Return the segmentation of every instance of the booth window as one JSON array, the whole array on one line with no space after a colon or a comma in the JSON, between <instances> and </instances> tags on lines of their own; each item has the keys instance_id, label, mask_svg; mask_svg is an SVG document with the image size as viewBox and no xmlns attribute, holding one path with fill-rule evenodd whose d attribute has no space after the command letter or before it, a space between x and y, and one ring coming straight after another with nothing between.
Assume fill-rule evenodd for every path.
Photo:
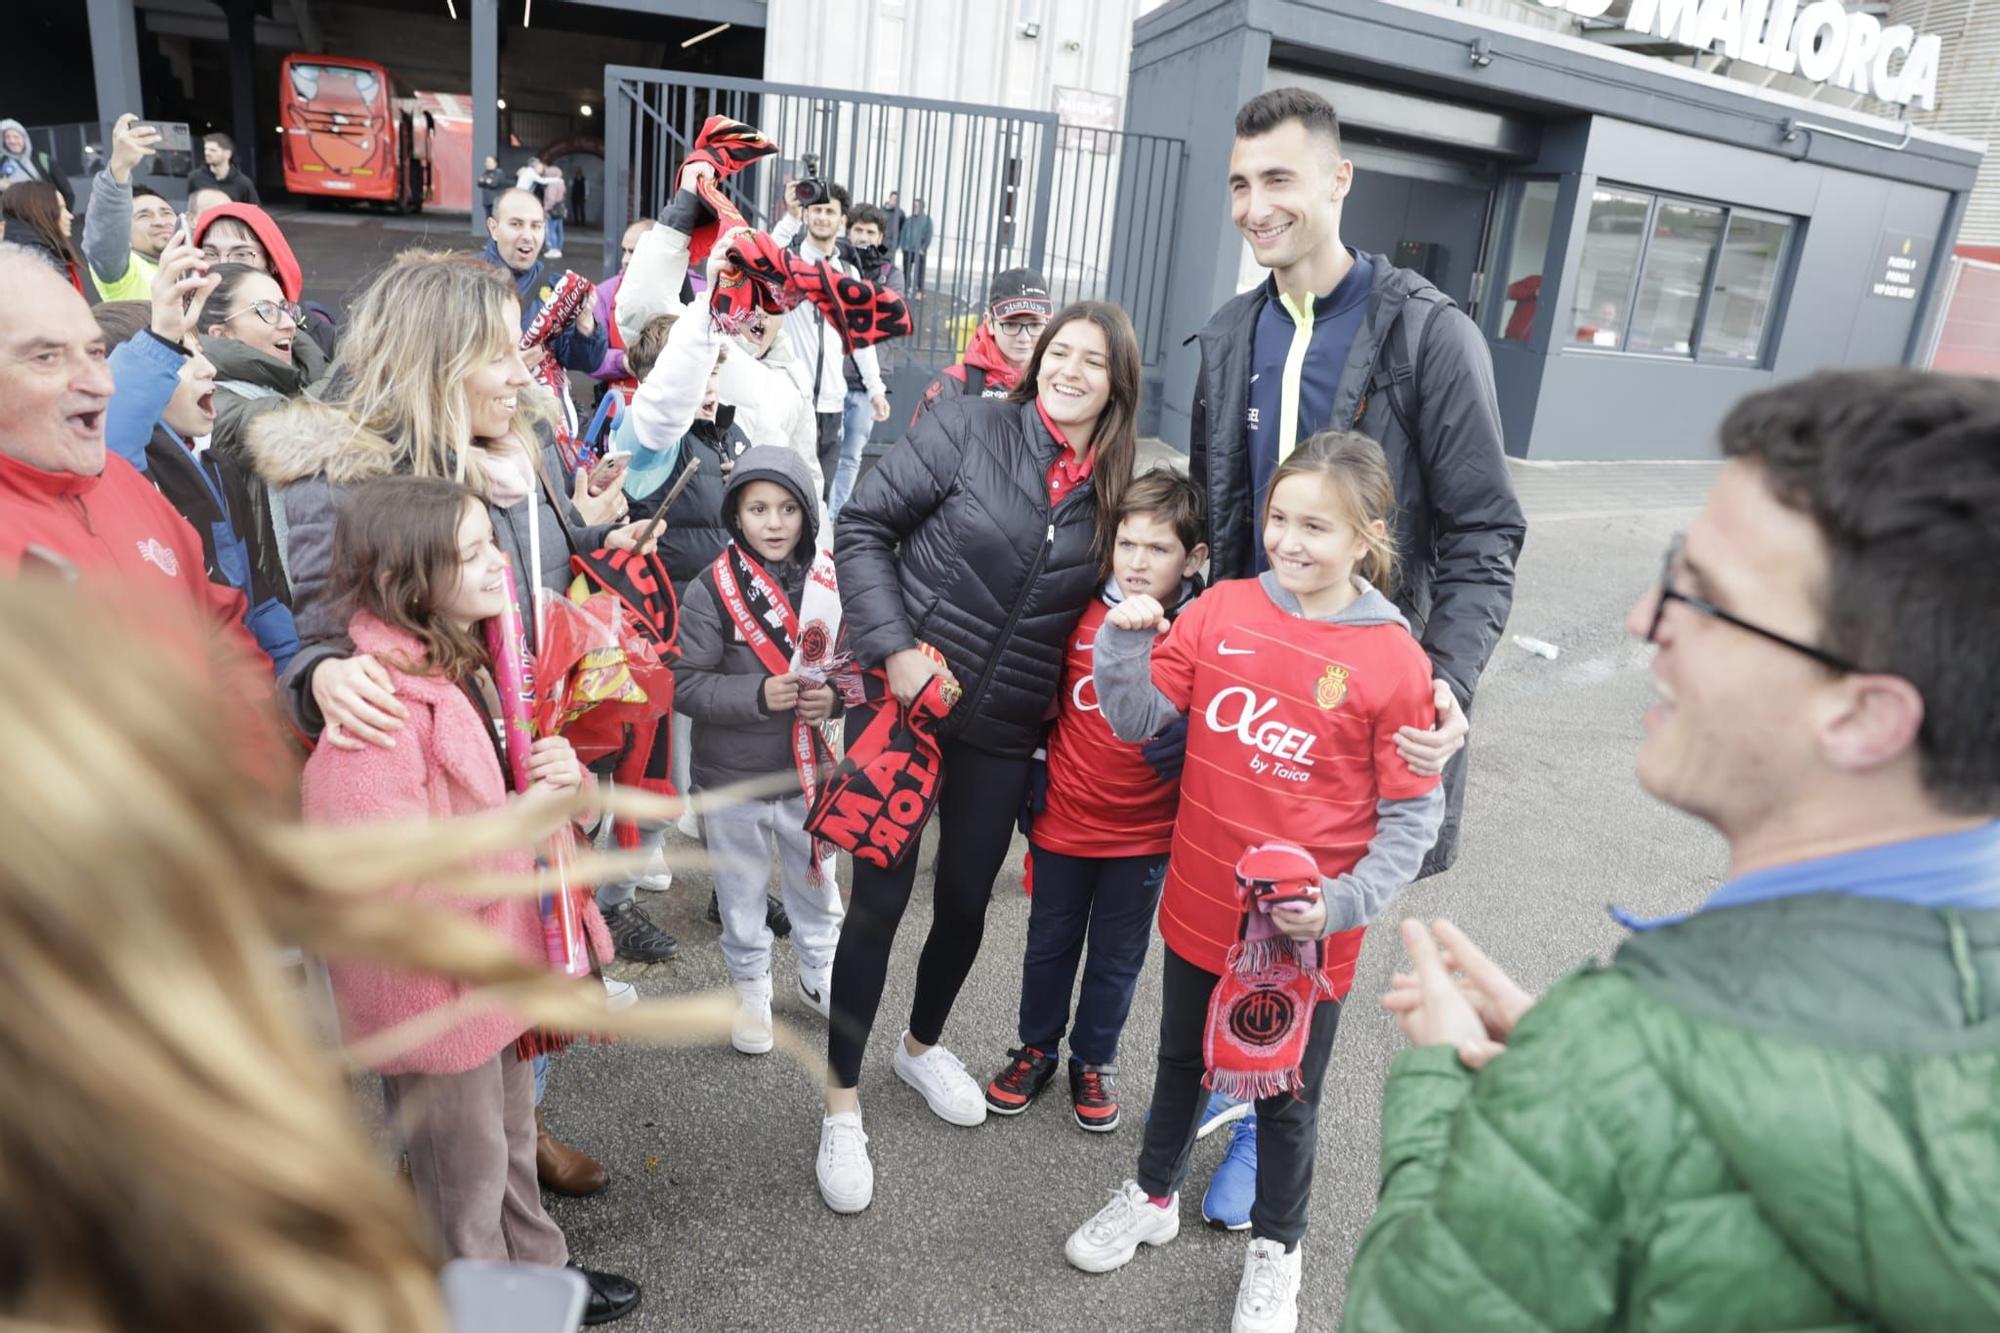
<instances>
[{"instance_id":1,"label":"booth window","mask_svg":"<svg viewBox=\"0 0 2000 1333\"><path fill-rule=\"evenodd\" d=\"M1653 194L1615 186L1598 186L1593 192L1572 317L1572 346L1754 365L1760 361L1792 230L1791 220L1714 203Z\"/></svg>"},{"instance_id":2,"label":"booth window","mask_svg":"<svg viewBox=\"0 0 2000 1333\"><path fill-rule=\"evenodd\" d=\"M1524 342L1529 340L1537 311L1559 195L1559 182L1552 179L1533 179L1521 181L1516 194L1501 290L1506 302L1502 339Z\"/></svg>"}]
</instances>

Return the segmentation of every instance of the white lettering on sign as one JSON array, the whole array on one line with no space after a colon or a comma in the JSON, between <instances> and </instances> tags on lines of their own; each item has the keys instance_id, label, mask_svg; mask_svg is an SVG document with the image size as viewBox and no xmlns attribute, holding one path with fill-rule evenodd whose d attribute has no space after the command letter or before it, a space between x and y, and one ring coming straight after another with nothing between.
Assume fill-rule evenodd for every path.
<instances>
[{"instance_id":1,"label":"white lettering on sign","mask_svg":"<svg viewBox=\"0 0 2000 1333\"><path fill-rule=\"evenodd\" d=\"M1230 686L1213 696L1205 712L1206 725L1216 733L1233 734L1244 744L1275 760L1286 760L1308 769L1314 762L1311 752L1318 735L1275 720L1264 720L1279 706L1276 699L1260 699L1246 686ZM1255 757L1250 763L1254 771L1265 772L1265 762ZM1234 712L1234 721L1225 721L1225 709ZM1280 773L1289 780L1301 780L1302 774L1297 778Z\"/></svg>"},{"instance_id":2,"label":"white lettering on sign","mask_svg":"<svg viewBox=\"0 0 2000 1333\"><path fill-rule=\"evenodd\" d=\"M1626 29L1818 82L1900 105L1916 104L1925 110L1934 109L1943 41L1935 34L1919 34L1908 24L1884 25L1876 15L1850 11L1838 0L1650 0L1633 0L1623 22ZM1603 17L1614 0L1540 0L1541 4L1584 18Z\"/></svg>"}]
</instances>

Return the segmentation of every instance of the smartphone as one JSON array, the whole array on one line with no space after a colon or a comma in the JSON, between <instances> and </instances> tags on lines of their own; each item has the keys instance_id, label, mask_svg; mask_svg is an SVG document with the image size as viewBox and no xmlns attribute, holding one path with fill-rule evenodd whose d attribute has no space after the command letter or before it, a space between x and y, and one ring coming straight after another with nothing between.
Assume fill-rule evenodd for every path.
<instances>
[{"instance_id":1,"label":"smartphone","mask_svg":"<svg viewBox=\"0 0 2000 1333\"><path fill-rule=\"evenodd\" d=\"M170 152L187 153L192 151L192 138L189 124L180 122L162 122L140 121L133 128L150 127L159 133L159 139L155 149L160 152Z\"/></svg>"},{"instance_id":2,"label":"smartphone","mask_svg":"<svg viewBox=\"0 0 2000 1333\"><path fill-rule=\"evenodd\" d=\"M605 455L594 467L589 476L589 490L592 495L601 494L617 481L628 468L632 456L628 453L611 452Z\"/></svg>"},{"instance_id":3,"label":"smartphone","mask_svg":"<svg viewBox=\"0 0 2000 1333\"><path fill-rule=\"evenodd\" d=\"M573 1333L580 1328L588 1299L588 1285L582 1274L572 1269L477 1260L459 1259L446 1264L442 1272L442 1288L453 1333Z\"/></svg>"}]
</instances>

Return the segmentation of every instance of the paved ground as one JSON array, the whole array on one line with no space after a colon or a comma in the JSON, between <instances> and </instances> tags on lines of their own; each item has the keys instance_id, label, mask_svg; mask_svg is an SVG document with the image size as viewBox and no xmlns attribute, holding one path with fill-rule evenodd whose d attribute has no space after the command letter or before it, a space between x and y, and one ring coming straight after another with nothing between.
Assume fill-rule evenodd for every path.
<instances>
[{"instance_id":1,"label":"paved ground","mask_svg":"<svg viewBox=\"0 0 2000 1333\"><path fill-rule=\"evenodd\" d=\"M890 1072L889 1057L930 915L921 888L903 929L863 1087L878 1181L874 1206L860 1217L836 1217L820 1203L811 1171L821 1109L809 1074L778 1056L749 1059L728 1050L582 1049L558 1060L546 1106L553 1126L612 1167L613 1185L594 1199L551 1204L580 1260L635 1276L648 1288L644 1310L620 1327L637 1330L1037 1330L1075 1327L1226 1329L1245 1238L1201 1226L1198 1197L1225 1146L1222 1134L1198 1146L1179 1240L1110 1276L1086 1277L1063 1264L1061 1241L1132 1169L1159 1005L1157 942L1127 1032L1122 1085L1129 1123L1111 1136L1076 1130L1058 1089L1023 1118L965 1130L941 1123ZM1553 663L1502 643L1479 694L1465 848L1458 868L1407 893L1401 912L1451 915L1529 986L1539 988L1619 942L1606 903L1657 913L1690 907L1718 882L1721 846L1709 831L1649 801L1634 783L1630 759L1649 692L1645 649L1622 634L1624 608L1654 578L1666 540L1698 507L1714 469L1700 464L1519 465L1513 472L1532 523L1510 629L1559 644ZM1398 958L1392 931L1376 931L1363 954L1323 1105L1320 1162L1302 1297L1302 1329L1336 1328L1345 1272L1375 1199L1380 1087L1402 1039L1374 1004ZM333 302L405 246L470 247L462 218L395 219L282 210L308 271L308 294ZM1012 1042L1028 901L1019 892L1018 851L995 893L982 953L945 1037L982 1079ZM619 970L652 996L725 986L715 929L700 918L710 890L704 876L687 873L671 892L641 900L684 944L677 963ZM779 1015L816 1034L819 1021L798 1002L780 1001ZM570 256L584 272L595 266L595 238L575 238Z\"/></svg>"},{"instance_id":2,"label":"paved ground","mask_svg":"<svg viewBox=\"0 0 2000 1333\"><path fill-rule=\"evenodd\" d=\"M921 887L903 930L863 1088L878 1181L874 1206L860 1217L835 1217L818 1200L812 1172L820 1105L807 1073L779 1057L747 1058L728 1050L585 1049L559 1061L547 1105L552 1124L610 1164L615 1182L597 1199L559 1202L554 1211L584 1261L632 1274L648 1286L646 1310L627 1327L661 1330L1008 1330L1074 1327L1225 1328L1245 1238L1201 1226L1197 1197L1224 1148L1222 1134L1198 1146L1180 1240L1107 1277L1084 1277L1062 1263L1061 1241L1130 1171L1151 1078L1151 1033L1158 1017L1157 942L1128 1028L1122 1085L1130 1119L1108 1137L1079 1132L1057 1092L1019 1119L960 1130L937 1120L889 1070L889 1045L908 1007L915 955L930 921ZM1624 607L1654 575L1666 540L1698 504L1713 470L1703 465L1581 465L1515 469L1532 524L1511 628L1561 645L1554 663L1503 645L1480 692L1465 850L1458 868L1409 892L1403 911L1450 914L1531 987L1545 986L1588 956L1609 954L1621 934L1604 912L1610 901L1655 913L1691 906L1717 882L1721 847L1708 831L1650 802L1633 781L1630 759L1647 694L1646 652L1619 629ZM1346 1268L1374 1200L1380 1085L1402 1040L1374 1002L1396 960L1393 933L1377 931L1365 949L1323 1107L1320 1166L1308 1245L1302 1328L1336 1327ZM983 951L945 1038L981 1078L1011 1044L1027 910L1016 859L994 894ZM625 972L651 995L726 985L713 928L699 918L709 885L687 874L682 885L642 900L684 943L680 962ZM780 1003L781 1015L812 1031L817 1021L797 1003Z\"/></svg>"}]
</instances>

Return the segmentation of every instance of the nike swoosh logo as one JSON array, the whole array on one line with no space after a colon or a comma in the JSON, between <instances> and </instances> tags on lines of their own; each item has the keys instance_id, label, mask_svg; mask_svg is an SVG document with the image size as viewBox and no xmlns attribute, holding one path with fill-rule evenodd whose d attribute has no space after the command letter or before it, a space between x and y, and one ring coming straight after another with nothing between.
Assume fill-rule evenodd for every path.
<instances>
[{"instance_id":1,"label":"nike swoosh logo","mask_svg":"<svg viewBox=\"0 0 2000 1333\"><path fill-rule=\"evenodd\" d=\"M1094 650L1094 640L1090 642L1078 641L1074 644L1074 648L1079 651L1088 652Z\"/></svg>"},{"instance_id":2,"label":"nike swoosh logo","mask_svg":"<svg viewBox=\"0 0 2000 1333\"><path fill-rule=\"evenodd\" d=\"M1256 649L1248 649L1232 648L1225 644L1218 644L1217 652L1221 655L1254 655Z\"/></svg>"}]
</instances>

